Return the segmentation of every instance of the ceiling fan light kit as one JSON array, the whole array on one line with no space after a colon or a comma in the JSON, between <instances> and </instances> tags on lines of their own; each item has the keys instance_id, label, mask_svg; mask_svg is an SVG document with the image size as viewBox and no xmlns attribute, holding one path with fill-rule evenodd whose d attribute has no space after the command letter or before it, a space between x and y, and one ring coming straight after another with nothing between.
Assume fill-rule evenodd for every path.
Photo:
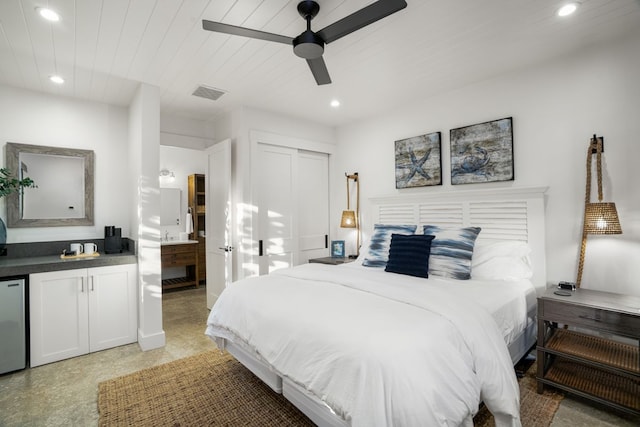
<instances>
[{"instance_id":1,"label":"ceiling fan light kit","mask_svg":"<svg viewBox=\"0 0 640 427\"><path fill-rule=\"evenodd\" d=\"M307 29L295 38L207 20L203 20L203 29L211 31L292 45L296 56L306 59L312 73L318 85L330 84L331 80L326 65L322 56L324 52L324 45L332 42L405 8L408 4L403 0L379 0L316 32L311 31L311 21L320 12L320 6L316 1L310 0L300 1L297 7L298 12L306 21Z\"/></svg>"},{"instance_id":2,"label":"ceiling fan light kit","mask_svg":"<svg viewBox=\"0 0 640 427\"><path fill-rule=\"evenodd\" d=\"M293 40L294 52L297 56L306 59L315 59L321 57L324 51L324 41L314 33L310 31L306 31Z\"/></svg>"}]
</instances>

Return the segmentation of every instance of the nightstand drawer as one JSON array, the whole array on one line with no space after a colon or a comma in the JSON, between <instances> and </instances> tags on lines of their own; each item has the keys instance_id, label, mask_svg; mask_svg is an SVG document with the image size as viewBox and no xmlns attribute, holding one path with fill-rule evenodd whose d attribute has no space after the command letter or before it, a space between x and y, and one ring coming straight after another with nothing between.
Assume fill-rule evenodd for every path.
<instances>
[{"instance_id":1,"label":"nightstand drawer","mask_svg":"<svg viewBox=\"0 0 640 427\"><path fill-rule=\"evenodd\" d=\"M543 316L545 320L600 330L627 336L637 336L640 326L640 317L618 312L595 308L547 300L543 305Z\"/></svg>"},{"instance_id":2,"label":"nightstand drawer","mask_svg":"<svg viewBox=\"0 0 640 427\"><path fill-rule=\"evenodd\" d=\"M355 261L355 258L339 257L322 257L324 258L319 258L309 259L308 262L311 263L316 263L334 265L338 265L347 263Z\"/></svg>"}]
</instances>

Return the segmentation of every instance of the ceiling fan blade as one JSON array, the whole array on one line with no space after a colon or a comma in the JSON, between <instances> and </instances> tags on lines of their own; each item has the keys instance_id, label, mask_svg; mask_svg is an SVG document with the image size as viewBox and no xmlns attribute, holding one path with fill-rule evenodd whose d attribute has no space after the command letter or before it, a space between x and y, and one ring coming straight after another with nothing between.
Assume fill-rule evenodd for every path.
<instances>
[{"instance_id":1,"label":"ceiling fan blade","mask_svg":"<svg viewBox=\"0 0 640 427\"><path fill-rule=\"evenodd\" d=\"M205 20L202 20L203 29L211 31L234 35L269 41L277 42L292 45L293 43L293 38L276 34L246 28L222 23Z\"/></svg>"},{"instance_id":2,"label":"ceiling fan blade","mask_svg":"<svg viewBox=\"0 0 640 427\"><path fill-rule=\"evenodd\" d=\"M328 44L344 36L349 34L405 8L408 4L403 0L379 0L340 20L324 28L316 33Z\"/></svg>"},{"instance_id":3,"label":"ceiling fan blade","mask_svg":"<svg viewBox=\"0 0 640 427\"><path fill-rule=\"evenodd\" d=\"M318 85L323 85L331 83L331 79L328 72L326 65L322 57L319 57L314 59L307 59L307 62L316 81Z\"/></svg>"}]
</instances>

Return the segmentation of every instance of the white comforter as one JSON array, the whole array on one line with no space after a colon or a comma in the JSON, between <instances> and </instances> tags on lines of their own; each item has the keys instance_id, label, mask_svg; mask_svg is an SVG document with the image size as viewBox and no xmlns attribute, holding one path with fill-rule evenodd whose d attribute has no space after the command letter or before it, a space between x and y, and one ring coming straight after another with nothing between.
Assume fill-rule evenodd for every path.
<instances>
[{"instance_id":1,"label":"white comforter","mask_svg":"<svg viewBox=\"0 0 640 427\"><path fill-rule=\"evenodd\" d=\"M470 425L482 400L494 415L498 426L519 426L519 388L505 342L493 318L474 302L458 295L454 298L440 287L431 285L435 280L409 277L367 268L340 268L319 264L308 264L258 277L239 281L226 288L211 311L206 332L211 338L222 337L254 350L282 376L287 377L318 397L353 426L447 426Z\"/></svg>"}]
</instances>

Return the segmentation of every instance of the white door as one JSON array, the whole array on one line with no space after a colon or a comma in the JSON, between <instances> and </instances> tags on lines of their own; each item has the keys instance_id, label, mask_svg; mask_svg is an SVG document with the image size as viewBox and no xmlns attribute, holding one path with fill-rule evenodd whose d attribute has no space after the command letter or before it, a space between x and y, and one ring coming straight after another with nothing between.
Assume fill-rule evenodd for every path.
<instances>
[{"instance_id":1,"label":"white door","mask_svg":"<svg viewBox=\"0 0 640 427\"><path fill-rule=\"evenodd\" d=\"M328 154L304 151L299 151L298 158L298 210L297 214L298 222L298 264L307 263L310 258L324 257L329 255L328 245L329 221L329 191L328 168Z\"/></svg>"},{"instance_id":2,"label":"white door","mask_svg":"<svg viewBox=\"0 0 640 427\"><path fill-rule=\"evenodd\" d=\"M257 163L257 193L254 197L258 202L258 253L259 275L267 274L275 270L296 265L297 259L296 222L297 200L298 150L289 148L258 143L259 159Z\"/></svg>"},{"instance_id":3,"label":"white door","mask_svg":"<svg viewBox=\"0 0 640 427\"><path fill-rule=\"evenodd\" d=\"M30 363L32 367L84 354L89 353L88 306L88 292L87 269L77 269L43 273L31 274L29 280L30 304Z\"/></svg>"},{"instance_id":4,"label":"white door","mask_svg":"<svg viewBox=\"0 0 640 427\"><path fill-rule=\"evenodd\" d=\"M89 321L89 332L90 352L97 351L137 341L137 317L136 264L99 267L88 269Z\"/></svg>"},{"instance_id":5,"label":"white door","mask_svg":"<svg viewBox=\"0 0 640 427\"><path fill-rule=\"evenodd\" d=\"M226 286L233 281L232 271L233 261L232 253L233 249L232 242L232 216L233 210L231 198L231 140L227 139L207 149L208 161L205 192L207 196L206 205L206 263L206 279L207 307L210 309Z\"/></svg>"}]
</instances>

